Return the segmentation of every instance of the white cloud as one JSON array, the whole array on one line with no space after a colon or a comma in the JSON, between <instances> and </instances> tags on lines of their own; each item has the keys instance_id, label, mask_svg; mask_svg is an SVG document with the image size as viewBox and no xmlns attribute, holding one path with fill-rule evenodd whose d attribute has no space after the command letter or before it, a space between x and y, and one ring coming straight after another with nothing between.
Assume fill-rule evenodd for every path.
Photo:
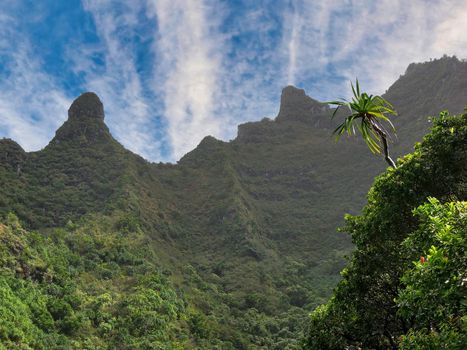
<instances>
[{"instance_id":1,"label":"white cloud","mask_svg":"<svg viewBox=\"0 0 467 350\"><path fill-rule=\"evenodd\" d=\"M287 63L289 59L288 53L289 41L281 39L281 31L285 29L287 38L291 35L291 29L283 23L293 20L293 13L286 11L285 7L273 1L271 6L265 3L239 9L234 6L225 11L223 21L235 24L223 29L224 45L222 45L223 56L221 73L218 77L219 83L216 100L215 113L223 122L222 139L226 140L235 138L238 124L245 122L258 120L264 117L276 117L279 107L279 101L281 90L287 83L289 72Z\"/></svg>"},{"instance_id":2,"label":"white cloud","mask_svg":"<svg viewBox=\"0 0 467 350\"><path fill-rule=\"evenodd\" d=\"M289 54L289 58L287 78L287 84L291 85L295 83L295 77L297 69L297 52L300 46L300 38L299 34L301 30L301 22L302 20L299 13L298 9L294 7L293 14L292 24L292 28L288 45Z\"/></svg>"},{"instance_id":3,"label":"white cloud","mask_svg":"<svg viewBox=\"0 0 467 350\"><path fill-rule=\"evenodd\" d=\"M433 41L433 50L438 53L438 57L441 53L452 52L456 52L464 58L467 58L467 1L464 1L463 7L457 8L451 8L451 11L445 11L443 20L439 22L436 28L436 34Z\"/></svg>"},{"instance_id":4,"label":"white cloud","mask_svg":"<svg viewBox=\"0 0 467 350\"><path fill-rule=\"evenodd\" d=\"M302 42L298 49L291 45L290 56L296 57L295 63L291 63L293 70L306 82L318 76L323 79L315 84L306 83L308 92L324 100L335 98L337 93L348 95L348 80L354 80L356 76L363 82L364 88L375 93L383 93L405 70L409 63L428 60L446 54L467 57L467 37L464 32L467 25L467 0L437 1L414 0L409 2L400 0L383 0L376 2L330 1L303 0L298 2L302 23L298 37L289 40ZM328 71L331 67L339 74L347 79L329 83L325 79L334 78Z\"/></svg>"},{"instance_id":5,"label":"white cloud","mask_svg":"<svg viewBox=\"0 0 467 350\"><path fill-rule=\"evenodd\" d=\"M152 9L157 19L158 39L155 43L155 50L157 66L153 87L164 99L164 114L168 124L168 135L170 139L174 157L178 159L196 146L203 137L207 135L220 136L222 127L220 119L214 114L215 104L215 95L219 85L218 77L221 69L220 61L222 53L218 46L223 44L221 40L215 36L216 14L212 5L206 1L162 0L152 1Z\"/></svg>"},{"instance_id":6,"label":"white cloud","mask_svg":"<svg viewBox=\"0 0 467 350\"><path fill-rule=\"evenodd\" d=\"M92 14L101 45L97 46L79 44L68 52L68 56L73 60L75 73L84 75L85 80L84 85L86 89L97 93L103 101L105 109L107 122L116 138L123 143L126 147L148 159L154 160L163 158L161 151L161 136L156 134L156 130L154 110L145 95L142 79L136 67L136 49L133 43L126 38L139 35L136 28L140 19L139 14L145 7L145 1L134 1L130 4L120 3L113 1L92 1L84 0L83 5L85 10ZM93 62L92 56L99 54L104 58L104 67ZM124 7L117 10L117 5Z\"/></svg>"},{"instance_id":7,"label":"white cloud","mask_svg":"<svg viewBox=\"0 0 467 350\"><path fill-rule=\"evenodd\" d=\"M467 22L467 0L431 1L414 0L409 2L400 0L360 1L340 0L307 0L251 2L246 6L215 0L136 0L129 2L122 0L82 0L84 8L93 18L98 40L85 40L79 35L70 38L63 57L82 85L72 87L73 93L79 88L94 91L102 98L106 111L106 120L113 134L128 148L152 160L175 160L194 148L204 136L209 134L225 140L235 137L237 123L276 116L281 88L289 83L297 84L315 99L328 100L349 95L348 81L358 77L364 89L376 93L383 93L412 62L418 62L448 54L467 59L467 37L464 33ZM47 144L56 128L64 121L70 100L64 88L69 83L45 66L37 49L30 42L32 35L18 31L15 25L22 20L4 10L0 15L0 129L4 135L18 140L27 150L35 150ZM43 13L31 14L40 23ZM8 1L9 7L14 8L18 2Z\"/></svg>"},{"instance_id":8,"label":"white cloud","mask_svg":"<svg viewBox=\"0 0 467 350\"><path fill-rule=\"evenodd\" d=\"M0 18L0 55L3 63L4 75L0 81L0 128L2 136L11 138L20 143L23 148L28 151L34 151L44 147L54 135L54 131L64 122L70 101L60 88L56 81L44 72L44 66L35 53L31 44L25 36L16 30L14 18L2 14Z\"/></svg>"}]
</instances>

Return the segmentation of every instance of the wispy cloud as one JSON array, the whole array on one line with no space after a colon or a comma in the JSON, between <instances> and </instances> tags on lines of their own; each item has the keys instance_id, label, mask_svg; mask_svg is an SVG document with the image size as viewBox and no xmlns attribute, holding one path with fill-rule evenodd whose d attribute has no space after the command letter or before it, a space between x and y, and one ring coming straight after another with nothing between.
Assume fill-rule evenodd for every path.
<instances>
[{"instance_id":1,"label":"wispy cloud","mask_svg":"<svg viewBox=\"0 0 467 350\"><path fill-rule=\"evenodd\" d=\"M85 10L92 14L97 34L100 40L99 44L83 45L79 44L68 52L69 56L73 61L75 73L84 76L84 89L97 92L103 100L111 130L120 141L131 150L149 159L164 159L166 155L162 154L163 126L155 113L154 105L150 105L149 99L151 95L146 92L143 85L143 79L137 68L137 51L135 38L145 33L139 33L141 21L149 20L143 17L145 8L145 1L134 1L130 4L123 2L107 1L92 1L84 0L83 5ZM102 56L104 63L96 62L91 58L96 55ZM82 56L83 51L88 54Z\"/></svg>"},{"instance_id":2,"label":"wispy cloud","mask_svg":"<svg viewBox=\"0 0 467 350\"><path fill-rule=\"evenodd\" d=\"M66 113L70 100L62 91L61 87L55 80L45 73L43 64L34 51L33 46L25 36L18 30L14 18L4 13L0 17L0 62L2 79L0 79L0 126L3 136L9 137L19 142L28 151L37 150L45 146L53 136L55 130L66 118Z\"/></svg>"},{"instance_id":3,"label":"wispy cloud","mask_svg":"<svg viewBox=\"0 0 467 350\"><path fill-rule=\"evenodd\" d=\"M289 51L289 59L287 79L288 84L295 84L295 77L297 69L297 51L299 50L300 42L300 36L299 36L301 24L301 18L298 10L294 7L293 15L291 36L290 38L288 47Z\"/></svg>"},{"instance_id":4,"label":"wispy cloud","mask_svg":"<svg viewBox=\"0 0 467 350\"><path fill-rule=\"evenodd\" d=\"M222 53L218 46L223 44L216 36L215 20L216 16L213 5L206 1L162 0L152 1L154 14L157 20L158 38L154 43L157 65L153 88L164 98L164 114L168 124L168 135L170 139L174 157L177 159L194 148L204 136L211 135L219 137L221 133L221 120L214 115L215 101L215 94L218 89L220 69L220 62Z\"/></svg>"},{"instance_id":5,"label":"wispy cloud","mask_svg":"<svg viewBox=\"0 0 467 350\"><path fill-rule=\"evenodd\" d=\"M348 96L348 81L358 77L364 89L380 94L403 73L408 64L427 60L447 54L467 59L467 38L464 33L467 20L467 0L412 0L351 1L341 0L270 0L254 1L184 0L103 0L99 1L81 0L81 7L65 8L52 0L34 2L34 8L26 18L22 15L32 5L25 1L5 0L0 17L0 133L20 141L27 150L36 150L46 145L59 125L64 121L71 98L86 90L95 91L103 100L106 112L106 121L115 137L128 148L150 160L175 161L196 146L203 137L209 134L225 140L235 137L238 123L276 116L282 87L288 84L296 84L317 100L327 100Z\"/></svg>"},{"instance_id":6,"label":"wispy cloud","mask_svg":"<svg viewBox=\"0 0 467 350\"><path fill-rule=\"evenodd\" d=\"M429 1L419 0L410 1L394 0L385 0L373 2L296 0L295 7L299 9L300 19L294 19L294 22L302 21L299 32L290 38L290 58L289 69L302 78L297 82L305 85L309 93L321 99L327 100L339 94L348 95L348 81L359 77L365 88L380 94L404 71L408 64L442 56L444 54L467 57L467 38L464 33L467 22L467 0L442 1L438 0Z\"/></svg>"},{"instance_id":7,"label":"wispy cloud","mask_svg":"<svg viewBox=\"0 0 467 350\"><path fill-rule=\"evenodd\" d=\"M216 115L220 116L225 126L221 137L226 140L236 137L237 125L244 122L258 120L264 117L276 117L279 107L278 103L282 88L287 84L288 70L288 48L289 44L282 36L290 36L287 20L290 16L287 3L272 0L261 2L245 2L250 6L240 7L231 6L224 14L222 33L225 40L223 48L222 72L219 77L220 85L216 100Z\"/></svg>"}]
</instances>

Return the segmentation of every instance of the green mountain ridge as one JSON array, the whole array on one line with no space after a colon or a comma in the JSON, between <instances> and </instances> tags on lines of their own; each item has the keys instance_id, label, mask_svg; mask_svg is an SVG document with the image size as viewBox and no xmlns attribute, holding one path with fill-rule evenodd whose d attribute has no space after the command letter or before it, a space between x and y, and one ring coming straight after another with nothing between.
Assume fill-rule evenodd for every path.
<instances>
[{"instance_id":1,"label":"green mountain ridge","mask_svg":"<svg viewBox=\"0 0 467 350\"><path fill-rule=\"evenodd\" d=\"M232 349L295 349L308 313L325 301L340 278L339 273L353 247L350 239L336 231L345 213L357 213L364 203L367 190L376 175L384 171L384 162L374 157L359 140L349 139L337 145L332 138L331 109L307 96L303 90L290 86L283 90L279 115L273 120L268 119L239 125L237 138L227 143L209 136L176 164L152 164L122 147L111 135L105 123L102 103L94 93L84 93L70 107L68 119L50 143L42 151L27 153L12 140L0 139L0 212L5 218L9 212L15 213L26 227L48 235L60 228L101 223L118 236L126 232L141 232L142 246L152 251L143 260L168 277L173 288L182 290L188 309L207 323L211 333L196 337L193 329L185 325L185 347ZM450 57L409 66L405 74L389 88L385 96L400 114L396 121L398 136L393 146L395 155L406 154L431 126L426 117L447 108L453 113L459 113L467 102L467 63ZM110 277L113 284L120 277Z\"/></svg>"}]
</instances>

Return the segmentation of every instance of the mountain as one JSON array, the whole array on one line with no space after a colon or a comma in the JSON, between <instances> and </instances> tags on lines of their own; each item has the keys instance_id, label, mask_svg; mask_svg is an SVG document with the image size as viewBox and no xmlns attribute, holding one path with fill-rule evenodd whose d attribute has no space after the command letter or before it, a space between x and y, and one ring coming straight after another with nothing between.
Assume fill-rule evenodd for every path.
<instances>
[{"instance_id":1,"label":"mountain","mask_svg":"<svg viewBox=\"0 0 467 350\"><path fill-rule=\"evenodd\" d=\"M427 116L437 116L440 111L447 110L452 114L461 114L466 103L467 77L467 61L445 56L442 58L423 63L413 63L409 65L404 75L399 78L387 91L383 96L395 106L399 116L395 120L395 126L397 130L396 153L399 156L410 151L415 141L419 142L431 127L431 123L427 120Z\"/></svg>"},{"instance_id":2,"label":"mountain","mask_svg":"<svg viewBox=\"0 0 467 350\"><path fill-rule=\"evenodd\" d=\"M141 260L169 279L167 288L176 291L189 312L179 314L179 320L189 318L188 326L182 320L177 324L188 339L185 343L192 347L232 349L263 348L276 349L294 348L309 312L325 301L340 278L339 273L353 247L349 238L335 229L343 224L344 213L356 214L365 203L365 195L375 176L385 169L384 161L376 157L355 137L335 143L332 137L331 109L306 95L303 90L288 85L282 93L278 117L239 125L237 139L226 143L209 136L176 164L157 164L149 162L127 150L112 137L106 125L103 105L95 93L85 93L74 101L68 112L68 119L42 151L26 153L14 140L0 139L0 214L7 219L9 211L15 213L27 229L56 237L65 228L67 237L78 230L81 239L92 241L98 265L86 265L87 254L78 276L68 278L85 281L86 273L95 276L90 284L80 284L80 293L92 299L105 292L97 287L106 278L111 289L124 295L137 286L127 267L120 267L123 275L112 274L110 266L127 266L120 260L107 260L107 243L96 243L95 232L101 232L125 242L127 250L149 249ZM399 114L395 123L399 134L393 145L395 155L407 154L431 126L427 117L447 108L453 113L459 113L467 102L467 63L449 56L434 61L410 65L404 75L389 88L384 97L393 103ZM90 333L106 345L105 337L93 328L70 336L83 341ZM68 238L63 241L72 254L75 244L75 239ZM112 318L122 318L117 303ZM127 234L138 236L134 248ZM80 307L86 311L84 300Z\"/></svg>"}]
</instances>

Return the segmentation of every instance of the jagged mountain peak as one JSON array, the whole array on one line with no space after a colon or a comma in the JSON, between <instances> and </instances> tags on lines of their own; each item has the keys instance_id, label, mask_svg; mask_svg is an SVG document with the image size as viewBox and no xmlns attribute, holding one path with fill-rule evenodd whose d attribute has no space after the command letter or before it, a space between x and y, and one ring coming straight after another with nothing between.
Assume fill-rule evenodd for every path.
<instances>
[{"instance_id":1,"label":"jagged mountain peak","mask_svg":"<svg viewBox=\"0 0 467 350\"><path fill-rule=\"evenodd\" d=\"M68 111L68 116L70 119L79 118L93 118L104 119L104 108L102 103L98 96L93 92L85 92L75 99L71 105Z\"/></svg>"},{"instance_id":2,"label":"jagged mountain peak","mask_svg":"<svg viewBox=\"0 0 467 350\"><path fill-rule=\"evenodd\" d=\"M292 85L288 85L282 89L282 95L283 97L289 95L296 95L305 96L305 90L294 86Z\"/></svg>"},{"instance_id":3,"label":"jagged mountain peak","mask_svg":"<svg viewBox=\"0 0 467 350\"><path fill-rule=\"evenodd\" d=\"M454 71L460 67L465 66L465 60L460 60L455 56L450 56L444 55L443 57L436 59L430 59L430 61L420 62L416 62L409 64L406 70L405 75L410 74L420 74L427 73L422 70L427 69L432 70L436 69L445 68L443 69Z\"/></svg>"},{"instance_id":4,"label":"jagged mountain peak","mask_svg":"<svg viewBox=\"0 0 467 350\"><path fill-rule=\"evenodd\" d=\"M316 121L316 116L325 113L329 111L329 107L306 95L305 90L289 85L282 90L281 99L280 110L276 120L279 121L289 120L309 122L312 121Z\"/></svg>"},{"instance_id":5,"label":"jagged mountain peak","mask_svg":"<svg viewBox=\"0 0 467 350\"><path fill-rule=\"evenodd\" d=\"M265 118L259 122L247 122L238 126L237 142L250 143L265 142L270 136L275 137L277 133L284 135L284 131L279 131L281 128L286 127L290 123L300 122L319 129L325 129L331 126L331 110L329 106L318 101L306 95L305 90L290 85L283 88L281 96L280 109L277 117L273 120ZM272 130L278 128L280 129L275 131Z\"/></svg>"},{"instance_id":6,"label":"jagged mountain peak","mask_svg":"<svg viewBox=\"0 0 467 350\"><path fill-rule=\"evenodd\" d=\"M403 143L409 146L408 140L412 141L421 139L431 126L428 116L433 116L446 109L453 114L463 113L463 108L467 103L467 61L458 59L454 56L443 56L442 58L420 63L414 63L410 64L403 75L391 85L383 97L388 101L393 104L398 114L393 120L397 133L396 143ZM410 150L406 148L401 153L395 152L400 155Z\"/></svg>"},{"instance_id":7,"label":"jagged mountain peak","mask_svg":"<svg viewBox=\"0 0 467 350\"><path fill-rule=\"evenodd\" d=\"M50 144L56 144L71 141L77 141L81 144L86 144L113 140L108 128L104 121L105 114L103 104L95 92L85 92L73 101L68 111L68 120L57 130L54 138Z\"/></svg>"},{"instance_id":8,"label":"jagged mountain peak","mask_svg":"<svg viewBox=\"0 0 467 350\"><path fill-rule=\"evenodd\" d=\"M78 289L80 308L72 317L80 317L92 309L94 301L110 288L116 292L111 301L112 317L127 315L129 303L120 308L121 299L133 301L160 285L151 279L153 270L164 271L164 278L173 280L181 295L186 294L188 299L163 305L186 305L187 314L174 329L184 329L186 320L196 321L199 313L202 327L209 327L213 341L202 336L206 348L233 344L283 348L292 343L312 307L324 302L338 279L345 255L351 250L350 239L334 232L345 212L355 213L364 203L367 190L374 176L383 170L384 161L376 159L363 143L354 138L333 143L329 107L307 96L304 90L289 85L283 91L280 112L276 120L265 119L240 125L237 140L224 142L208 136L177 164L150 164L125 149L113 139L104 122L104 109L97 95L89 93L79 96L70 108L69 117L47 149L27 154L12 140L0 140L0 216L13 211L30 226L44 232L47 240L54 243L51 227L57 227L57 247L37 246L52 257L43 263L62 261L66 271L73 271L69 280L86 289ZM400 143L390 147L394 154L403 154L420 138L425 126L424 116L436 114L442 106L455 111L467 97L464 70L440 71L436 74L409 74L389 90L387 98L397 109L403 126L397 127ZM41 256L34 255L31 265L23 264L22 257L31 251L20 247L24 254L14 257L19 263L11 268L12 275L43 276ZM106 346L113 339L99 337L98 329L84 322L76 332L91 332L92 338ZM266 331L258 336L255 327L242 327L251 320L252 314ZM67 248L71 256L55 258L52 254ZM287 322L291 332L275 332L285 326L281 319ZM196 346L197 339L188 334L189 346ZM129 331L124 326L113 333ZM31 245L39 242L34 233ZM134 248L127 249L126 241Z\"/></svg>"}]
</instances>

